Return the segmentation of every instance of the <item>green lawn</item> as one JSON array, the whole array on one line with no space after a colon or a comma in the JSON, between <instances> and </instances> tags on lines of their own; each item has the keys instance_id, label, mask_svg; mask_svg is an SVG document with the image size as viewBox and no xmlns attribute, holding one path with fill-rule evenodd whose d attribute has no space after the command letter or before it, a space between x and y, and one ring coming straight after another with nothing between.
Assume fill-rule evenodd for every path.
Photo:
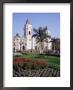
<instances>
[{"instance_id":1,"label":"green lawn","mask_svg":"<svg viewBox=\"0 0 73 90\"><path fill-rule=\"evenodd\" d=\"M54 68L60 69L60 57L54 56L44 55L34 54L30 53L32 54L23 54L18 57L20 57L29 58L33 60L46 60L48 62L49 66L53 67Z\"/></svg>"}]
</instances>

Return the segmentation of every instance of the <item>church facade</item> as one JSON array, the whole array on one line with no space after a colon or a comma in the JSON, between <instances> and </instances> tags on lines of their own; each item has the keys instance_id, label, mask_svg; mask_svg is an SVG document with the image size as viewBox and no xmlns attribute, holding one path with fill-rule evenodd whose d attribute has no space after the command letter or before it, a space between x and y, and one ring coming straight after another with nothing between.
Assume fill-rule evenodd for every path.
<instances>
[{"instance_id":1,"label":"church facade","mask_svg":"<svg viewBox=\"0 0 73 90\"><path fill-rule=\"evenodd\" d=\"M24 52L25 51L35 51L39 52L40 50L40 43L36 43L36 38L32 37L33 33L33 30L32 25L29 21L28 19L27 19L24 26L24 34L21 38L19 34L16 34L13 38L13 51L15 52L20 51ZM43 51L51 50L52 48L52 43L50 42L51 40L51 38L48 38L48 44L47 42L43 42ZM48 30L47 31L47 32L50 36L50 31Z\"/></svg>"}]
</instances>

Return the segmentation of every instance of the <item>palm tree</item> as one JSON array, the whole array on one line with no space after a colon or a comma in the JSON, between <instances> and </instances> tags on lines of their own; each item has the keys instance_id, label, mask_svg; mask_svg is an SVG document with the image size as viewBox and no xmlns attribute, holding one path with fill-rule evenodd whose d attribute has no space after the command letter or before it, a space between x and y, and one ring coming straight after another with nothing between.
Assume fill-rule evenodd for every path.
<instances>
[{"instance_id":1,"label":"palm tree","mask_svg":"<svg viewBox=\"0 0 73 90\"><path fill-rule=\"evenodd\" d=\"M39 42L40 44L40 54L44 53L43 52L43 42L47 42L48 44L48 38L50 38L50 36L49 36L47 31L47 27L44 28L40 27L37 29L33 28L35 29L33 29L34 33L32 36L33 37L35 37L38 44Z\"/></svg>"}]
</instances>

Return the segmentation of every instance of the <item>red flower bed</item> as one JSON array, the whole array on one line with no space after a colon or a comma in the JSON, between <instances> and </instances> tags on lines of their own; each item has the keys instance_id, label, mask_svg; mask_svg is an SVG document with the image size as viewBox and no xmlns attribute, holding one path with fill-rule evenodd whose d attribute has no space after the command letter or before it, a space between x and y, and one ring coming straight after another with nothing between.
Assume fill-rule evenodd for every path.
<instances>
[{"instance_id":1,"label":"red flower bed","mask_svg":"<svg viewBox=\"0 0 73 90\"><path fill-rule=\"evenodd\" d=\"M14 64L18 64L26 62L30 62L31 60L32 59L20 58L15 58L13 61Z\"/></svg>"},{"instance_id":2,"label":"red flower bed","mask_svg":"<svg viewBox=\"0 0 73 90\"><path fill-rule=\"evenodd\" d=\"M35 65L44 66L48 65L48 62L42 60L38 60L34 62Z\"/></svg>"},{"instance_id":3,"label":"red flower bed","mask_svg":"<svg viewBox=\"0 0 73 90\"><path fill-rule=\"evenodd\" d=\"M31 68L35 69L44 68L48 66L48 62L47 61L39 60L34 60L34 61L30 59L24 58L15 58L13 61L14 66L15 65L19 65L25 69L28 68L32 69Z\"/></svg>"}]
</instances>

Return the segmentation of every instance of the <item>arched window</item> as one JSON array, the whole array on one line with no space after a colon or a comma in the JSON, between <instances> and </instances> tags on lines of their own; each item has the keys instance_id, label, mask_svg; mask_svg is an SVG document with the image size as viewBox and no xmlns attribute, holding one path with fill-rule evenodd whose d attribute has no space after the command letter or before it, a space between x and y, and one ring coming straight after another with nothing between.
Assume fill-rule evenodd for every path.
<instances>
[{"instance_id":1,"label":"arched window","mask_svg":"<svg viewBox=\"0 0 73 90\"><path fill-rule=\"evenodd\" d=\"M31 34L29 30L29 36Z\"/></svg>"}]
</instances>

